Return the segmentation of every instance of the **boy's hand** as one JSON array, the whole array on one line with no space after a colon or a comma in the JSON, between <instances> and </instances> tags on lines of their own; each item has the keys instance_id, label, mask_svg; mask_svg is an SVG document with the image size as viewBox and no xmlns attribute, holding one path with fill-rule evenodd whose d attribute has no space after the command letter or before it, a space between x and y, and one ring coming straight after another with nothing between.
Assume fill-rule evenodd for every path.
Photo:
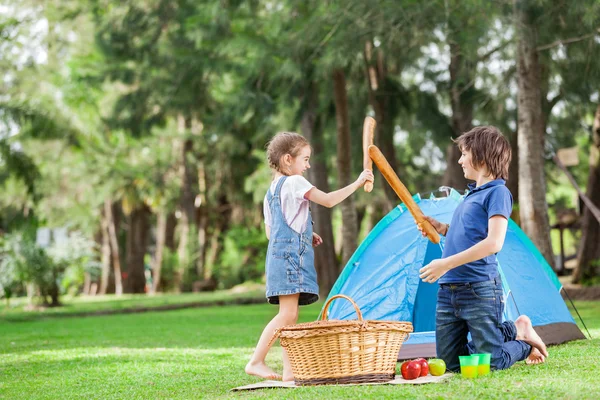
<instances>
[{"instance_id":1,"label":"boy's hand","mask_svg":"<svg viewBox=\"0 0 600 400\"><path fill-rule=\"evenodd\" d=\"M359 187L362 187L368 181L374 182L374 176L372 171L368 169L365 169L360 175L355 182L359 183Z\"/></svg>"},{"instance_id":2,"label":"boy's hand","mask_svg":"<svg viewBox=\"0 0 600 400\"><path fill-rule=\"evenodd\" d=\"M434 283L447 272L450 268L446 260L447 259L436 259L424 267L419 270L420 274L420 278L427 283Z\"/></svg>"},{"instance_id":3,"label":"boy's hand","mask_svg":"<svg viewBox=\"0 0 600 400\"><path fill-rule=\"evenodd\" d=\"M447 232L447 224L442 223L433 218L429 216L425 216L425 218L433 227L436 230L438 234L445 235ZM417 228L421 231L423 237L427 236L427 235L421 224L417 224Z\"/></svg>"},{"instance_id":4,"label":"boy's hand","mask_svg":"<svg viewBox=\"0 0 600 400\"><path fill-rule=\"evenodd\" d=\"M312 239L312 243L313 247L317 247L319 245L323 243L323 241L321 237L317 234L313 232Z\"/></svg>"}]
</instances>

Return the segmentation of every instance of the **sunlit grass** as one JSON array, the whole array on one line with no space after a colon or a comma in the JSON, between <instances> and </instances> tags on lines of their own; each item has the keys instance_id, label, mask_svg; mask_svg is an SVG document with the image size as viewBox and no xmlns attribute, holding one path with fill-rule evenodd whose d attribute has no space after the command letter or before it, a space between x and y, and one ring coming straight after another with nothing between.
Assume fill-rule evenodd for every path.
<instances>
[{"instance_id":1,"label":"sunlit grass","mask_svg":"<svg viewBox=\"0 0 600 400\"><path fill-rule=\"evenodd\" d=\"M325 387L286 389L271 389L248 392L230 392L231 388L259 381L244 374L243 369L264 326L276 311L275 307L267 305L227 306L188 309L164 312L71 318L60 317L0 322L0 398L13 399L141 399L170 398L185 399L208 398L300 398L305 399L408 398L573 398L600 398L600 369L597 362L600 350L600 302L576 302L578 308L595 340L574 342L549 348L551 355L546 364L539 366L527 366L521 363L506 371L495 372L488 377L468 381L455 376L445 383L425 385ZM315 320L322 303L301 309L301 321ZM280 348L273 348L267 360L277 370L281 370Z\"/></svg>"}]
</instances>

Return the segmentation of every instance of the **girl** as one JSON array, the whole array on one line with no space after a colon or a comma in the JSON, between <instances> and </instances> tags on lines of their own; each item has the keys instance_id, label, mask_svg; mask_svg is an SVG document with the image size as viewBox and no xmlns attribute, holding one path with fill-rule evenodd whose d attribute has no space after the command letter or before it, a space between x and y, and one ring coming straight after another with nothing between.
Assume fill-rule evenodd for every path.
<instances>
[{"instance_id":1,"label":"girl","mask_svg":"<svg viewBox=\"0 0 600 400\"><path fill-rule=\"evenodd\" d=\"M269 243L266 261L266 294L269 304L279 304L279 312L267 325L263 331L253 354L245 369L245 373L269 379L293 380L291 365L284 349L283 354L283 377L276 373L264 363L269 347L269 342L276 329L297 323L299 306L311 304L318 300L318 288L314 263L314 251L311 247L320 245L323 239L312 230L312 221L309 208L309 201L331 208L340 203L368 181L374 181L372 170L364 170L355 182L339 190L329 193L324 193L309 183L302 175L310 166L309 161L312 149L304 137L296 133L283 132L277 134L270 142L267 149L267 156L270 166L274 171L274 179L264 199L264 211L266 230Z\"/></svg>"}]
</instances>

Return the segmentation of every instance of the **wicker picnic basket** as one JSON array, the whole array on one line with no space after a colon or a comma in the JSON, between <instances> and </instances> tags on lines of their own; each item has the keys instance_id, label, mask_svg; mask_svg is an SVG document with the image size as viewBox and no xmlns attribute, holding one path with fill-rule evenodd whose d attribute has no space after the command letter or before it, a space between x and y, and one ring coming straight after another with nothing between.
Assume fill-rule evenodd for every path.
<instances>
[{"instance_id":1,"label":"wicker picnic basket","mask_svg":"<svg viewBox=\"0 0 600 400\"><path fill-rule=\"evenodd\" d=\"M276 331L272 341L279 337L281 345L286 350L289 357L296 385L346 384L351 383L384 382L394 379L398 353L402 344L413 329L412 324L407 322L363 320L362 314L356 303L345 295L337 295L330 298L324 306L322 318L318 321L282 327ZM358 316L358 320L327 320L328 308L332 301L339 298L344 298L351 302Z\"/></svg>"}]
</instances>

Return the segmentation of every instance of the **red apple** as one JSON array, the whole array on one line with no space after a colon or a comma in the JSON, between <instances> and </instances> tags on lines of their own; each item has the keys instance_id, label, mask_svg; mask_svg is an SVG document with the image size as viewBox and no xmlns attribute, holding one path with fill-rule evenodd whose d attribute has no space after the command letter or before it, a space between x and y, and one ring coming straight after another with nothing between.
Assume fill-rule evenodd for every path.
<instances>
[{"instance_id":1,"label":"red apple","mask_svg":"<svg viewBox=\"0 0 600 400\"><path fill-rule=\"evenodd\" d=\"M403 378L406 376L406 372L407 370L408 364L410 361L411 360L407 361L406 361L401 364L401 374Z\"/></svg>"},{"instance_id":2,"label":"red apple","mask_svg":"<svg viewBox=\"0 0 600 400\"><path fill-rule=\"evenodd\" d=\"M423 358L418 358L413 361L417 362L421 365L421 369L420 376L427 376L429 372L429 365L427 360Z\"/></svg>"},{"instance_id":3,"label":"red apple","mask_svg":"<svg viewBox=\"0 0 600 400\"><path fill-rule=\"evenodd\" d=\"M403 378L407 380L411 380L415 379L419 377L421 373L421 364L413 360L404 362L401 366L401 373Z\"/></svg>"}]
</instances>

